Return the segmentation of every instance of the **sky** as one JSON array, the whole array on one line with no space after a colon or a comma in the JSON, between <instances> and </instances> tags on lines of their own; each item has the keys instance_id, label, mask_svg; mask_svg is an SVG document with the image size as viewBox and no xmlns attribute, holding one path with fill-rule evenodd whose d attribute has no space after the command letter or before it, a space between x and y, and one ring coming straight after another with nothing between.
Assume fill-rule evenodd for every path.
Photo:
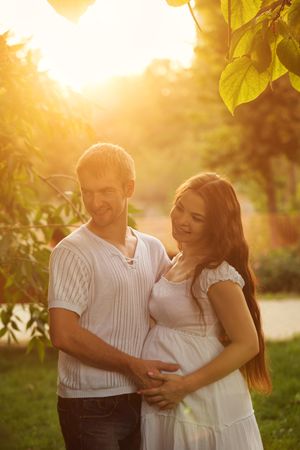
<instances>
[{"instance_id":1,"label":"sky","mask_svg":"<svg viewBox=\"0 0 300 450\"><path fill-rule=\"evenodd\" d=\"M97 0L85 13L76 25L59 15L46 0L0 0L0 33L10 29L16 39L30 37L30 46L41 50L42 57L40 68L48 71L49 75L66 85L78 90L90 84L100 83L111 77L141 73L153 59L169 58L186 67L192 61L195 32L193 20L186 5L176 8L168 6L165 0Z\"/></svg>"}]
</instances>

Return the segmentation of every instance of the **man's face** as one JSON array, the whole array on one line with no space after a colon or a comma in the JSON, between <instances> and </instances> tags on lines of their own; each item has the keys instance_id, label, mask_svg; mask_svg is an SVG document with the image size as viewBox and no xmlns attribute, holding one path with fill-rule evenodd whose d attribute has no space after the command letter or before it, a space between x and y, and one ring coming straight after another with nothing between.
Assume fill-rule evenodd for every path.
<instances>
[{"instance_id":1,"label":"man's face","mask_svg":"<svg viewBox=\"0 0 300 450\"><path fill-rule=\"evenodd\" d=\"M123 183L115 173L105 174L101 176L97 177L84 170L79 174L79 181L83 200L86 210L91 215L93 225L99 228L106 227L117 222L122 215L127 213L127 198L131 196L132 192L130 183Z\"/></svg>"}]
</instances>

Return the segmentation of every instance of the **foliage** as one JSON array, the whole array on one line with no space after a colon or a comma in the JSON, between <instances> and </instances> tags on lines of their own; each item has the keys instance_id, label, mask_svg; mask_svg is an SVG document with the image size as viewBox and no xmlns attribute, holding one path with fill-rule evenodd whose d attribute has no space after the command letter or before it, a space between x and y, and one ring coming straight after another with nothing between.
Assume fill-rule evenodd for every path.
<instances>
[{"instance_id":1,"label":"foliage","mask_svg":"<svg viewBox=\"0 0 300 450\"><path fill-rule=\"evenodd\" d=\"M1 303L8 303L0 309L2 326L0 336L6 336L9 341L16 340L15 333L19 328L19 319L14 312L14 305L18 302L30 302L30 318L26 326L31 333L31 339L28 348L37 347L41 357L48 342L47 314L45 307L48 278L48 260L53 238L59 231L61 235L67 234L73 226L84 220L79 194L73 179L68 181L73 183L73 192L64 192L54 184L55 177L41 175L36 171L42 160L42 152L37 145L39 134L52 134L53 125L58 136L64 134L64 126L69 126L69 134L77 122L76 133L79 129L86 134L86 127L81 127L81 122L67 105L68 99L56 84L46 74L39 71L32 55L23 44L8 45L9 33L0 36L0 56L2 63L0 67L1 93L0 116L0 175L1 179L0 204L1 237L0 242L0 285ZM51 201L45 202L42 195L45 184L51 192Z\"/></svg>"},{"instance_id":2,"label":"foliage","mask_svg":"<svg viewBox=\"0 0 300 450\"><path fill-rule=\"evenodd\" d=\"M268 212L271 218L280 212L287 213L299 210L300 203L299 178L300 150L300 131L299 127L300 113L300 95L290 87L289 79L287 73L273 83L273 90L269 86L255 101L239 106L233 119L224 108L218 108L219 114L218 121L207 131L202 139L202 164L210 170L218 171L227 176L236 184L237 188L251 200L257 209ZM217 0L198 0L196 4L197 15L202 17L204 26L207 31L199 36L196 49L193 69L200 88L213 93L213 87L220 70L220 60L225 50L226 42L226 29ZM206 109L210 113L213 100L206 103ZM270 220L271 232L276 226L275 221ZM217 93L214 101L217 105Z\"/></svg>"},{"instance_id":3,"label":"foliage","mask_svg":"<svg viewBox=\"0 0 300 450\"><path fill-rule=\"evenodd\" d=\"M299 177L300 147L300 96L288 86L288 80L284 77L277 81L275 91L268 89L260 98L239 108L234 119L227 112L219 97L216 87L216 79L219 68L219 61L224 45L224 31L217 20L218 9L213 10L213 2L201 0L199 12L203 17L205 25L210 30L195 48L195 59L191 69L182 69L169 61L161 60L153 61L143 74L139 76L115 79L103 86L90 87L84 94L104 107L96 113L94 125L102 139L119 143L130 150L136 162L137 176L136 201L168 213L173 194L178 185L187 177L203 170L213 170L230 177L240 191L248 197L260 211L267 211L271 213L296 211L300 205Z\"/></svg>"},{"instance_id":4,"label":"foliage","mask_svg":"<svg viewBox=\"0 0 300 450\"><path fill-rule=\"evenodd\" d=\"M254 100L265 90L267 86L287 72L289 73L290 83L295 90L300 91L300 34L299 30L300 16L300 0L281 0L267 1L255 0L250 2L245 0L221 0L221 7L224 18L228 25L228 62L221 74L219 86L220 94L229 111L233 113L238 105ZM188 2L174 2L166 0L174 7Z\"/></svg>"},{"instance_id":5,"label":"foliage","mask_svg":"<svg viewBox=\"0 0 300 450\"><path fill-rule=\"evenodd\" d=\"M179 6L183 6L184 4L188 4L189 2L189 0L166 0L169 5L171 6L175 6L175 7Z\"/></svg>"},{"instance_id":6,"label":"foliage","mask_svg":"<svg viewBox=\"0 0 300 450\"><path fill-rule=\"evenodd\" d=\"M228 28L227 64L221 74L219 86L220 94L229 111L233 113L238 105L254 100L265 90L267 86L284 74L288 72L291 86L300 93L300 0L221 0L221 9ZM53 0L48 0L58 13L71 20L77 20L95 0L82 0L78 1L66 0L61 1ZM189 0L164 0L172 7L188 6L198 30L202 30L196 18Z\"/></svg>"},{"instance_id":7,"label":"foliage","mask_svg":"<svg viewBox=\"0 0 300 450\"><path fill-rule=\"evenodd\" d=\"M70 166L70 151L72 158L96 140L94 129L89 124L92 118L88 116L88 106L77 94L64 90L45 73L38 71L38 62L32 53L27 50L25 44L9 45L9 33L4 33L0 38L0 58L2 62L0 69L0 175L1 179L0 206L1 237L0 242L0 304L4 303L0 311L0 337L6 337L8 342L16 341L16 333L20 327L20 320L15 311L15 303L30 303L30 318L25 326L32 336L27 348L29 352L34 346L42 359L48 342L48 321L46 304L48 279L48 262L51 249L57 242L86 220L76 180L72 175L48 174L54 168ZM136 226L132 216L137 210L130 204L130 226Z\"/></svg>"},{"instance_id":8,"label":"foliage","mask_svg":"<svg viewBox=\"0 0 300 450\"><path fill-rule=\"evenodd\" d=\"M300 131L299 127L300 113L300 97L288 87L288 78L284 77L276 82L276 87L274 91L267 89L260 97L250 104L242 105L237 111L235 121L230 127L230 131L225 139L221 128L217 129L212 138L212 143L220 149L215 153L207 152L204 158L207 165L213 169L225 171L231 178L242 186L244 193L251 197L256 206L262 210L267 210L270 214L297 211L300 205L300 200L298 188L298 174L300 162Z\"/></svg>"},{"instance_id":9,"label":"foliage","mask_svg":"<svg viewBox=\"0 0 300 450\"><path fill-rule=\"evenodd\" d=\"M81 16L88 8L91 5L96 1L94 0L63 0L65 1L57 0L47 0L50 5L60 14L65 17L74 22L77 22Z\"/></svg>"},{"instance_id":10,"label":"foliage","mask_svg":"<svg viewBox=\"0 0 300 450\"><path fill-rule=\"evenodd\" d=\"M300 293L300 250L299 245L295 247L275 249L260 257L255 264L255 270L259 284L259 290L263 292L283 292Z\"/></svg>"}]
</instances>

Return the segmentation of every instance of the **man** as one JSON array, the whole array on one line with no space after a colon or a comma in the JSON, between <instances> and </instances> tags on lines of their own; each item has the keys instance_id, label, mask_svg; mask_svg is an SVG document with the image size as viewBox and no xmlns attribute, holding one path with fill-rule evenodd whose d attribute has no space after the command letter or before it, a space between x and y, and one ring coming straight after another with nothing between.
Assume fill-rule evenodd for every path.
<instances>
[{"instance_id":1,"label":"man","mask_svg":"<svg viewBox=\"0 0 300 450\"><path fill-rule=\"evenodd\" d=\"M137 388L154 385L146 373L150 371L175 371L179 366L162 362L139 359L143 343L149 328L148 300L152 286L169 264L169 260L163 247L157 239L127 227L128 211L128 199L133 195L135 179L134 163L130 155L122 148L111 144L96 144L88 149L79 159L76 170L85 207L90 216L90 221L62 240L52 252L50 264L49 299L50 334L53 345L59 349L58 376L58 413L67 450L105 450L118 449L139 450L139 438L140 397L135 393Z\"/></svg>"}]
</instances>

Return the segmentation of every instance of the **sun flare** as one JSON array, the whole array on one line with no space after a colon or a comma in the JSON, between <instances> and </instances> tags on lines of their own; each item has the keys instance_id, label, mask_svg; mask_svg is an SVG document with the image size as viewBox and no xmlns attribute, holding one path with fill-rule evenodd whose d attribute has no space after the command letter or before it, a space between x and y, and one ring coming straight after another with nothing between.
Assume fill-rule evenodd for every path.
<instances>
[{"instance_id":1,"label":"sun flare","mask_svg":"<svg viewBox=\"0 0 300 450\"><path fill-rule=\"evenodd\" d=\"M50 75L61 82L78 90L86 85L98 83L113 76L126 75L141 72L153 59L162 58L172 59L184 65L189 64L192 58L195 33L193 23L187 8L170 8L164 0L130 0L123 2L116 0L105 1L97 0L75 24L58 15L46 1L29 0L21 3L17 0L12 0L0 6L0 26L3 31L9 29L17 36L31 36L30 46L41 49L41 69L48 70Z\"/></svg>"}]
</instances>

